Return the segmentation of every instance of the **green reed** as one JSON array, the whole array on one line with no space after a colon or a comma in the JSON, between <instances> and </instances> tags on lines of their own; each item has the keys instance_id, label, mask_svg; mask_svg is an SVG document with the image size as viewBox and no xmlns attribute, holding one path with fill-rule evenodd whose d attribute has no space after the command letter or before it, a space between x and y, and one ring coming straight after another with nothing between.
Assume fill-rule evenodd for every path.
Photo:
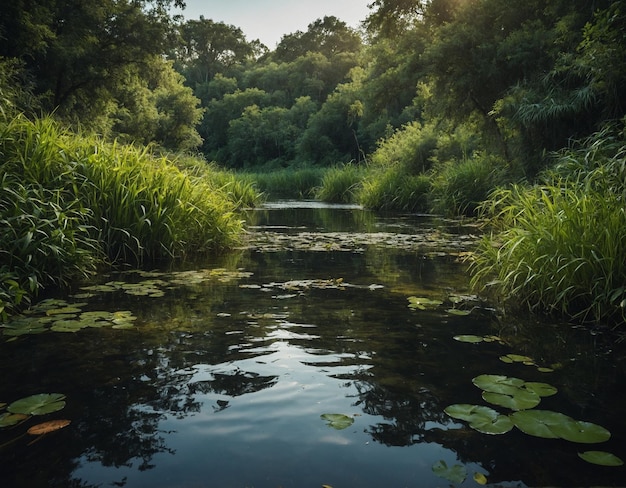
<instances>
[{"instance_id":1,"label":"green reed","mask_svg":"<svg viewBox=\"0 0 626 488\"><path fill-rule=\"evenodd\" d=\"M424 212L429 210L429 194L431 187L431 181L429 176L422 174L416 175L408 174L400 170L399 165L383 169L370 169L367 173L357 194L357 202L368 208L380 210L392 210Z\"/></svg>"},{"instance_id":2,"label":"green reed","mask_svg":"<svg viewBox=\"0 0 626 488\"><path fill-rule=\"evenodd\" d=\"M10 120L0 120L0 152L3 158L0 168L0 247L3 259L0 268L0 307L6 312L26 301L42 287L51 284L63 284L73 277L92 273L98 264L108 261L134 264L213 251L231 246L237 241L243 226L236 213L238 204L224 187L203 176L193 176L183 172L164 158L154 156L145 148L106 144L96 138L81 137L63 130L48 117L32 122L18 115Z\"/></svg>"},{"instance_id":3,"label":"green reed","mask_svg":"<svg viewBox=\"0 0 626 488\"><path fill-rule=\"evenodd\" d=\"M315 190L321 185L323 177L327 170L326 168L304 167L299 168L289 168L265 172L253 173L245 173L239 176L244 176L250 179L258 190L262 192L267 198L313 198L315 195Z\"/></svg>"},{"instance_id":4,"label":"green reed","mask_svg":"<svg viewBox=\"0 0 626 488\"><path fill-rule=\"evenodd\" d=\"M623 322L626 305L626 270L625 151L623 145L610 156L605 155L593 161L591 152L598 141L597 137L586 151L567 151L561 157L561 163L568 162L569 171L559 164L556 171L547 174L546 184L531 186L518 186L497 190L482 208L494 230L493 234L483 240L471 264L472 282L475 286L490 289L503 298L542 313L557 313L583 320ZM577 169L572 171L572 162L575 158Z\"/></svg>"},{"instance_id":5,"label":"green reed","mask_svg":"<svg viewBox=\"0 0 626 488\"><path fill-rule=\"evenodd\" d=\"M321 185L315 191L315 197L322 201L334 203L352 203L356 201L356 196L358 192L365 174L364 168L353 164L346 164L346 165L329 168L323 175Z\"/></svg>"}]
</instances>

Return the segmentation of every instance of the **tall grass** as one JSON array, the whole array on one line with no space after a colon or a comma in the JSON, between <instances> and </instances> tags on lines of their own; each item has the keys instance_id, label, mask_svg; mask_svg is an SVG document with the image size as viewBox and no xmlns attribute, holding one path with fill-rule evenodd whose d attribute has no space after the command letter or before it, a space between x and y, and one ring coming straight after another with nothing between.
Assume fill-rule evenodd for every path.
<instances>
[{"instance_id":1,"label":"tall grass","mask_svg":"<svg viewBox=\"0 0 626 488\"><path fill-rule=\"evenodd\" d=\"M365 168L352 164L348 164L329 168L324 174L321 184L315 191L315 197L322 201L332 203L352 203L356 201L356 197L365 174Z\"/></svg>"},{"instance_id":2,"label":"tall grass","mask_svg":"<svg viewBox=\"0 0 626 488\"><path fill-rule=\"evenodd\" d=\"M243 227L235 212L237 205L223 188L219 188L208 179L188 175L163 158L152 156L148 150L130 146L108 145L95 138L85 138L63 130L50 117L30 121L21 116L0 120L0 153L3 159L0 169L0 247L3 258L0 265L0 305L5 312L27 302L41 287L51 284L62 284L73 277L93 272L97 265L105 261L138 264L143 262L206 252L227 247L235 243Z\"/></svg>"},{"instance_id":3,"label":"tall grass","mask_svg":"<svg viewBox=\"0 0 626 488\"><path fill-rule=\"evenodd\" d=\"M470 158L460 162L452 161L440 166L433 177L432 196L433 210L441 214L474 216L481 203L486 200L492 191L507 181L508 177L506 169L507 165L505 161L500 158L477 153Z\"/></svg>"},{"instance_id":4,"label":"tall grass","mask_svg":"<svg viewBox=\"0 0 626 488\"><path fill-rule=\"evenodd\" d=\"M365 177L357 195L357 201L365 207L378 210L391 210L419 212L429 211L429 193L431 189L431 181L428 175L413 175L407 174L393 166L384 170L372 169Z\"/></svg>"},{"instance_id":5,"label":"tall grass","mask_svg":"<svg viewBox=\"0 0 626 488\"><path fill-rule=\"evenodd\" d=\"M246 173L238 175L253 183L258 190L264 194L265 198L275 199L284 198L314 198L316 189L322 184L322 180L327 168L306 167L277 170L268 172L250 173Z\"/></svg>"},{"instance_id":6,"label":"tall grass","mask_svg":"<svg viewBox=\"0 0 626 488\"><path fill-rule=\"evenodd\" d=\"M495 232L482 242L471 265L472 284L490 289L511 302L523 305L534 311L561 314L583 320L623 322L626 305L626 146L622 138L620 143L597 134L583 148L564 152L556 171L547 174L545 184L528 187L518 186L496 191L482 209L490 218Z\"/></svg>"}]
</instances>

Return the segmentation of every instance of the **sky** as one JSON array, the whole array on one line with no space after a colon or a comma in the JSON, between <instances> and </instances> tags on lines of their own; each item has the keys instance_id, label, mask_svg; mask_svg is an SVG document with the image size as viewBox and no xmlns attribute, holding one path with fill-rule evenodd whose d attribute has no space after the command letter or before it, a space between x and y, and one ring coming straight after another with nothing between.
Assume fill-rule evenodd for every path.
<instances>
[{"instance_id":1,"label":"sky","mask_svg":"<svg viewBox=\"0 0 626 488\"><path fill-rule=\"evenodd\" d=\"M373 0L185 0L187 7L182 13L186 20L197 19L202 15L206 18L217 22L221 22L241 28L248 41L258 39L271 50L275 48L283 35L293 33L299 30L305 32L309 24L326 16L334 16L351 27L358 28L361 21L365 19L370 12L367 6Z\"/></svg>"}]
</instances>

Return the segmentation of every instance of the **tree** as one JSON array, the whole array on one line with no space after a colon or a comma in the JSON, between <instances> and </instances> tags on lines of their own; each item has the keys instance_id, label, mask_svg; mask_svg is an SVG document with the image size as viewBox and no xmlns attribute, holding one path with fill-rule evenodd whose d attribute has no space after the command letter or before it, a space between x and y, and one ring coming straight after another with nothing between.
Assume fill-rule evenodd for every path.
<instances>
[{"instance_id":1,"label":"tree","mask_svg":"<svg viewBox=\"0 0 626 488\"><path fill-rule=\"evenodd\" d=\"M282 62L289 62L310 52L321 53L329 59L340 53L354 53L359 51L361 47L361 38L356 32L348 27L346 23L333 16L326 16L322 19L319 19L309 25L306 32L298 31L292 34L283 35L272 56L275 61Z\"/></svg>"},{"instance_id":2,"label":"tree","mask_svg":"<svg viewBox=\"0 0 626 488\"><path fill-rule=\"evenodd\" d=\"M179 30L182 43L176 48L174 56L177 61L177 67L185 76L189 84L193 87L197 83L206 83L210 81L219 73L225 74L234 64L246 62L264 50L259 41L247 42L245 36L240 28L220 22L215 22L200 15L200 20L190 20L180 26Z\"/></svg>"}]
</instances>

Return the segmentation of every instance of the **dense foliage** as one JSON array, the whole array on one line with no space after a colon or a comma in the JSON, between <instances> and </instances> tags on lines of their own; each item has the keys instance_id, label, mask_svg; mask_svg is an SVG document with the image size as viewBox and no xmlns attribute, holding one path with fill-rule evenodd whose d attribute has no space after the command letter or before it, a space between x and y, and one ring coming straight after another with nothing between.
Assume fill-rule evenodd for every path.
<instances>
[{"instance_id":1,"label":"dense foliage","mask_svg":"<svg viewBox=\"0 0 626 488\"><path fill-rule=\"evenodd\" d=\"M483 245L473 266L477 285L497 276L500 292L534 308L590 317L615 316L615 304L624 305L621 254L624 240L618 222L604 222L620 210L623 181L611 178L610 192L600 187L598 175L612 174L623 161L624 130L614 128L626 114L625 0L529 0L522 3L503 0L374 0L359 32L333 16L312 21L306 30L284 35L274 50L247 38L240 28L203 17L193 20L170 16L169 7L184 3L178 0L106 0L98 3L50 0L16 1L0 10L0 84L5 127L21 126L36 114L50 114L61 126L45 118L27 130L62 131L63 126L101 140L152 145L160 151L181 151L199 156L195 169L209 161L208 174L217 166L247 172L242 180L224 176L239 194L250 193L252 181L267 193L357 201L371 208L477 215L481 207L496 231L495 246ZM578 262L583 251L603 265L590 265L584 279L578 275L584 267L563 276L548 271L544 256L562 273L566 262ZM562 248L556 241L599 235L615 223L615 230L604 244ZM68 206L64 215L79 222L83 211L97 216L98 233L109 217L90 205ZM19 206L28 214L34 201L52 202L47 187ZM96 178L95 169L76 165L71 178ZM91 246L95 231L79 225L74 235ZM113 166L127 149L117 146L103 165ZM570 287L569 280L587 283L589 296ZM118 253L137 255L128 236ZM564 157L577 167L564 176ZM11 185L10 203L23 198ZM610 150L596 150L605 146L611 125ZM151 162L151 178L160 173ZM137 214L134 226L148 218ZM77 262L86 257L79 253L71 258ZM541 229L533 242L531 229ZM9 174L5 153L3 174ZM10 171L24 185L20 172ZM551 219L568 221L556 227ZM572 149L571 140L585 141ZM141 252L157 253L157 246Z\"/></svg>"}]
</instances>

